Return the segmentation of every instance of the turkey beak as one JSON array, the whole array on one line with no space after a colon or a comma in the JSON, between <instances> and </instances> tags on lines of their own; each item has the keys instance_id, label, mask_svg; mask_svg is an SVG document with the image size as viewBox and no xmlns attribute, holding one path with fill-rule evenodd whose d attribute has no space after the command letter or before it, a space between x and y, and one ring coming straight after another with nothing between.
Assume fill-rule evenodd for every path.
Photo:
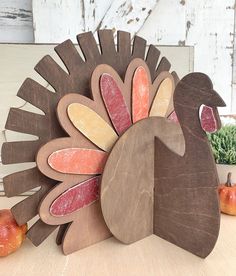
<instances>
[{"instance_id":1,"label":"turkey beak","mask_svg":"<svg viewBox=\"0 0 236 276\"><path fill-rule=\"evenodd\" d=\"M208 106L213 107L225 107L226 105L222 98L219 95L216 91L212 90L210 94L210 97L208 98L209 102L205 104Z\"/></svg>"}]
</instances>

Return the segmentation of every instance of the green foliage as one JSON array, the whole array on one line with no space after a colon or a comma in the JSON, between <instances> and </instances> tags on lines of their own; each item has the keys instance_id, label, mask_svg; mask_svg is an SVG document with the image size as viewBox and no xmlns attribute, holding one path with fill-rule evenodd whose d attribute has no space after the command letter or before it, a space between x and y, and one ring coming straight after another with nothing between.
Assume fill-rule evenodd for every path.
<instances>
[{"instance_id":1,"label":"green foliage","mask_svg":"<svg viewBox=\"0 0 236 276\"><path fill-rule=\"evenodd\" d=\"M208 134L208 138L211 144L211 145L216 163L221 164L227 164L231 165L236 164L236 126L234 125L227 125L223 127L218 131L218 132L210 134Z\"/></svg>"}]
</instances>

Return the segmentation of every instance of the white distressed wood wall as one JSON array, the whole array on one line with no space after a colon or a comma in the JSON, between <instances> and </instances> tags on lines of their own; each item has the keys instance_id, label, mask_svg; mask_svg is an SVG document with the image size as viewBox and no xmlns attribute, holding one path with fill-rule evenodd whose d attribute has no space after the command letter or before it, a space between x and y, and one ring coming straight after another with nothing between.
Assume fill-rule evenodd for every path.
<instances>
[{"instance_id":1,"label":"white distressed wood wall","mask_svg":"<svg viewBox=\"0 0 236 276\"><path fill-rule=\"evenodd\" d=\"M120 0L20 0L0 0L0 42L14 42L59 43L69 38L76 43L76 34L86 31L94 32L101 28L111 28L115 31L119 29L131 32L132 35L137 34L147 39L148 43L163 45L186 45L195 47L194 70L207 73L213 81L215 88L222 96L227 104L226 108L221 109L221 113L236 113L236 50L234 46L235 34L235 0Z\"/></svg>"},{"instance_id":2,"label":"white distressed wood wall","mask_svg":"<svg viewBox=\"0 0 236 276\"><path fill-rule=\"evenodd\" d=\"M233 60L234 32L234 8L235 0L187 0L183 1L169 0L160 0L155 9L146 22L138 34L147 38L150 44L158 41L158 44L178 45L190 45L194 46L194 70L203 72L209 75L213 81L215 90L219 92L225 100L227 107L221 110L221 113L227 113L232 112L236 113L236 105L232 103L232 98L236 91L232 89L232 82L233 72L232 68Z\"/></svg>"},{"instance_id":3,"label":"white distressed wood wall","mask_svg":"<svg viewBox=\"0 0 236 276\"><path fill-rule=\"evenodd\" d=\"M29 43L34 42L34 38L32 18L32 5L31 1L27 0L0 0L0 42L4 42L11 43L9 42L18 43Z\"/></svg>"}]
</instances>

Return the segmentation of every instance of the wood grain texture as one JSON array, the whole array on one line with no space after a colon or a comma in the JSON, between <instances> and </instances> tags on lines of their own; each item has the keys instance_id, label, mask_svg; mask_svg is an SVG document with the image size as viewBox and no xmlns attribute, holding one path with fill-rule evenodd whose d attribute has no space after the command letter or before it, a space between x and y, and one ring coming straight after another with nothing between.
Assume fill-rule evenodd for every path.
<instances>
[{"instance_id":1,"label":"wood grain texture","mask_svg":"<svg viewBox=\"0 0 236 276\"><path fill-rule=\"evenodd\" d=\"M88 205L83 208L78 208L72 212L63 212L66 213L62 216L56 215L50 211L52 202L58 199L61 194L69 189L69 192L77 184L72 181L68 182L63 182L48 193L40 205L39 211L41 219L48 224L53 225L64 224L70 222L72 222L66 230L62 238L62 247L64 255L70 254L78 250L103 240L108 238L112 235L104 222L99 201L95 201ZM84 176L80 178L81 182L88 180L89 178Z\"/></svg>"},{"instance_id":2,"label":"wood grain texture","mask_svg":"<svg viewBox=\"0 0 236 276\"><path fill-rule=\"evenodd\" d=\"M119 40L118 50L114 52L114 57L105 55L111 45L105 43L111 39L111 31L99 31L99 37L104 53L99 51L97 47L96 42L91 33L87 33L77 36L80 48L80 52L78 52L69 40L57 46L55 50L64 64L61 69L61 63L50 57L46 56L36 65L35 69L44 79L43 83L46 87L47 81L55 91L55 93L30 79L27 79L19 91L19 96L40 109L46 115L35 116L29 112L18 113L26 120L33 117L38 119L38 124L32 125L32 128L23 122L23 127L16 122L16 130L20 130L25 131L39 137L39 142L43 144L55 138L65 136L65 132L58 123L55 112L56 107L60 99L69 92L90 96L90 85L89 81L94 68L99 64L107 63L108 65L112 65L122 79L124 79L126 68L130 61L137 57L141 57L145 58L145 40L138 37L135 38L133 47L129 52L126 42L129 41L129 34L124 32L119 32L120 39ZM12 209L20 224L38 214L38 204L48 191L56 183L47 178L45 183L38 182L36 186L41 187L40 191L32 197L20 203ZM34 243L38 244L47 237L50 231L44 227L42 223L38 223L30 232L30 236ZM26 191L33 179L24 178L24 184L21 189L17 188L14 193L14 189L18 184L15 176L8 178L8 185L13 187L11 189L11 195L15 194L19 191ZM24 141L14 145L14 151L17 158L5 157L5 152L3 158L9 158L10 162L20 161L20 156L23 148L28 147ZM63 177L58 173L49 170L47 176L60 181L64 181ZM109 117L105 112L101 113L104 119L111 125ZM24 161L34 159L33 154L25 157ZM75 138L80 137L83 145L86 144L81 135L74 135ZM14 131L13 125L10 119L9 126ZM70 128L71 133L65 129L68 134L76 132ZM97 148L91 143L90 143L91 149ZM83 103L90 99L84 97ZM125 56L122 51L120 53L119 49L124 49ZM38 234L40 227L42 227L42 232ZM29 93L30 90L34 90L31 96ZM38 93L44 95L37 98ZM38 150L35 145L34 153ZM33 174L30 173L25 175L27 177ZM15 116L11 116L12 120L14 121ZM86 47L89 43L90 48ZM40 178L37 175L36 180ZM43 127L47 124L47 128ZM15 115L14 110L12 115ZM25 215L21 216L22 212Z\"/></svg>"},{"instance_id":3,"label":"wood grain texture","mask_svg":"<svg viewBox=\"0 0 236 276\"><path fill-rule=\"evenodd\" d=\"M40 77L33 69L36 63L46 54L50 54L61 67L63 64L59 57L54 50L55 45L31 44L0 44L0 55L1 61L0 70L1 76L0 83L0 87L2 99L2 103L0 106L0 111L2 115L0 119L0 127L1 131L4 130L4 126L7 118L9 107L13 107L22 108L30 96L30 102L35 98L35 94L41 95L42 97L41 101L37 101L42 105L38 108L46 108L46 98L55 95L52 93L47 94L47 89L43 89L42 93L36 91L44 88L49 85L45 80ZM193 54L192 47L176 47L158 46L159 51L161 51L163 55L168 56L172 62L172 70L176 70L181 78L193 69L192 64ZM60 54L70 71L78 71L79 63L83 61L78 53L79 48L76 44L75 47L69 39L67 41L55 47L55 50ZM28 104L24 107L29 111L34 112L40 112ZM22 86L22 88L19 92L19 97L23 92L23 97L27 99L25 101L16 96L17 90ZM13 138L19 140L21 136L18 132ZM110 66L116 66L117 60L116 58ZM109 39L114 43L112 32ZM22 84L28 76L28 78L23 86ZM108 51L111 46L107 48L103 47ZM106 59L108 60L112 58L108 58L106 54ZM156 49L157 46L151 46ZM116 51L114 47L115 55L116 56ZM28 87L27 91L24 86ZM102 30L99 34L103 34ZM69 58L71 62L67 62ZM78 78L81 73L81 71L77 77Z\"/></svg>"},{"instance_id":4,"label":"wood grain texture","mask_svg":"<svg viewBox=\"0 0 236 276\"><path fill-rule=\"evenodd\" d=\"M45 143L54 138L64 136L65 134L58 122L55 111L57 104L61 97L69 92L78 92L84 95L89 95L89 82L92 72L97 65L104 62L103 55L100 55L94 38L91 33L78 35L78 41L86 60L82 62L79 53L77 53L77 60L81 60L75 64L75 60L68 57L75 54L74 49L71 44L69 48L63 48L64 44L62 44L63 51L57 46L57 50L61 58L65 57L64 63L68 69L70 74L64 71L50 56L46 56L35 66L35 70L56 90L52 96L52 92L47 89L41 88L40 85L34 85L33 81L26 80L19 93L22 98L26 97L29 102L39 107L46 106L41 104L43 99L48 109L44 110L45 115L40 115L24 111L17 111L13 109L9 116L8 122L6 128L9 124L9 129L19 131L24 131L39 137L40 143ZM30 219L37 214L37 209L39 201L43 198L50 188L53 186L54 182L49 179L44 183L39 183L36 185L43 188L30 198L14 207L12 210L19 224L20 224ZM30 91L32 84L38 88L36 90L39 94L42 90L47 91L44 97L40 96L37 101L34 97L28 97L28 91ZM133 58L132 53L125 63L118 63L115 67L119 73L125 72L128 62ZM20 159L8 157L11 156L10 151L2 151L3 160L10 160L8 163L18 161ZM19 157L21 150L21 145L23 149L26 142L20 142L14 149L15 155ZM31 232L31 237L37 239L37 234L33 235L33 231L39 231L42 224L38 224L38 228L35 227ZM8 185L12 186L11 191L13 191L15 186L19 183L8 181ZM24 184L32 179L28 179L22 186L27 186L21 190L26 190L29 184ZM117 53L116 56L118 60L122 53ZM90 45L90 50L86 49L88 44ZM46 230L45 235L47 236L49 232ZM8 180L14 180L14 178L8 178ZM46 229L42 227L42 232ZM36 122L33 124L28 122ZM34 152L37 150L34 147ZM38 236L43 236L43 233ZM21 116L16 116L18 114Z\"/></svg>"},{"instance_id":5,"label":"wood grain texture","mask_svg":"<svg viewBox=\"0 0 236 276\"><path fill-rule=\"evenodd\" d=\"M83 210L78 210L73 214L66 212L64 216L56 217L54 213L50 212L52 201L57 201L59 191L64 194L68 194L72 190L75 183L81 183L84 179L80 172L72 174L68 171L69 159L67 158L66 163L67 173L63 168L57 169L52 163L51 157L55 154L68 150L73 151L77 147L82 149L83 144L88 151L94 152L95 145L100 148L109 152L118 138L112 126L114 119L112 112L111 106L107 103L105 94L106 87L100 85L105 73L109 76L109 85L115 86L116 93L111 93L109 97L117 100L117 90L122 100L121 103L126 108L127 113L131 107L132 84L135 84L139 94L145 94L146 99L145 106L146 115L148 115L150 104L149 99L153 99L160 83L159 77L154 81L154 85L151 85L149 69L143 60L137 58L130 63L124 77L125 81L123 82L115 70L107 65L99 65L94 71L91 78L91 85L92 89L91 94L92 100L81 95L73 94L69 94L63 97L59 102L57 109L57 116L62 127L71 136L68 138L61 138L52 140L39 149L36 160L38 167L42 173L49 177L62 181L59 186L59 190L56 188L51 190L42 202L39 213L42 220L50 225L63 224L72 222L68 227L62 239L63 248L68 248L63 252L71 253L81 248L78 242L71 243L67 235L75 232L69 228L77 228L77 222L78 212ZM116 112L116 122L122 120L124 115ZM97 232L97 237L104 237L104 231L102 228L100 236ZM167 72L161 72L165 75L172 76ZM84 226L81 224L81 231L84 232ZM98 221L101 226L105 221ZM140 91L139 86L145 88ZM89 238L85 242L89 245ZM128 98L128 104L124 103ZM72 241L76 238L71 236ZM84 210L91 207L87 206ZM90 145L93 145L90 150Z\"/></svg>"},{"instance_id":6,"label":"wood grain texture","mask_svg":"<svg viewBox=\"0 0 236 276\"><path fill-rule=\"evenodd\" d=\"M53 90L47 82L32 69L35 65L44 55L49 54L63 68L67 69L71 72L78 72L78 67L83 65L83 60L77 52L81 53L78 45L74 46L69 39L63 43L55 47L55 45L31 44L0 44L0 72L1 76L0 81L1 100L0 107L0 148L4 142L13 142L25 140L37 140L37 137L17 132L6 130L5 125L10 106L41 114L48 110L47 102L52 100L55 94L48 90ZM176 47L158 46L158 48L164 56L168 56L172 62L172 70L176 70L181 78L193 69L193 51L192 47ZM3 194L3 177L17 171L28 169L32 167L32 163L17 163L6 166L2 164L0 155L0 190ZM17 143L13 145L12 150L19 161L22 161L21 157L25 156L25 160L34 160L34 150L24 150L29 146ZM107 54L112 47L112 42L114 47L112 52L116 54L116 48L113 39L113 35L111 30L104 31L109 34L105 39L100 39L103 44L101 47ZM145 40L136 37L133 51L135 50L134 56L139 56L145 58L144 52L149 48L144 44ZM117 60L112 59L113 55L110 50L110 54L103 55L109 61L111 58L116 67ZM24 194L30 195L36 190L24 191ZM20 86L20 89L18 93L19 97L15 96ZM14 146L18 147L22 150L15 150ZM103 35L103 31L99 31L100 35ZM78 77L73 79L77 82ZM59 59L63 57L63 62ZM110 43L108 47L104 46ZM18 189L21 186L17 185ZM152 46L154 49L156 46ZM54 47L57 52L54 51ZM56 54L60 54L60 57ZM26 102L31 102L32 104Z\"/></svg>"},{"instance_id":7,"label":"wood grain texture","mask_svg":"<svg viewBox=\"0 0 236 276\"><path fill-rule=\"evenodd\" d=\"M199 118L199 109L202 104L208 105L214 108L226 105L220 97L213 89L211 81L206 75L199 73L192 73L183 78L177 85L174 96L174 107L183 132L186 148L184 156L178 156L168 149L160 139L156 138L155 143L155 179L154 202L154 233L167 240L201 257L205 257L211 252L215 245L219 233L220 219L218 196L217 190L219 183L213 156L206 134L202 129Z\"/></svg>"},{"instance_id":8,"label":"wood grain texture","mask_svg":"<svg viewBox=\"0 0 236 276\"><path fill-rule=\"evenodd\" d=\"M38 276L43 275L59 275L63 272L64 276L87 275L99 276L124 275L140 275L157 276L176 275L201 276L205 275L210 276L220 276L224 275L231 276L235 276L236 265L235 261L236 257L236 239L235 235L236 223L235 217L224 215L222 213L219 238L215 248L208 258L203 260L188 252L162 239L155 235L152 235L140 241L127 246L119 242L113 237L67 256L63 256L55 243L56 231L38 248L34 248L30 241L26 239L21 248L13 254L6 258L1 258L1 273L7 275L34 275ZM10 208L23 198L17 197L12 198L0 197L0 209ZM88 259L93 261L88 263Z\"/></svg>"},{"instance_id":9,"label":"wood grain texture","mask_svg":"<svg viewBox=\"0 0 236 276\"><path fill-rule=\"evenodd\" d=\"M98 195L97 193L90 193L92 190L83 189L83 196L85 196L87 190L86 203L76 200L76 194L72 193L72 198L66 198L72 191L82 191L75 188L82 187L84 181L90 181L88 175L83 175L79 172L71 174L60 170L55 170L48 161L54 152L59 152L67 150L80 149L84 149L88 152L100 152L103 158L107 154L97 150L98 148L91 142L79 131L74 127L68 116L68 108L73 104L82 105L86 108L86 103L89 105L95 103L88 98L77 94L70 94L63 97L58 104L57 111L60 124L71 137L53 139L42 147L40 149L37 155L36 161L38 167L41 172L51 178L58 180L62 182L48 193L40 205L39 213L42 220L49 225L63 225L64 231L64 235L61 230L57 241L62 242L62 246L64 254L69 254L77 250L81 249L94 243L110 237L110 232L107 228L101 214L100 202L93 202ZM58 211L52 212L52 206L56 204L59 207L63 206L62 215L58 216ZM88 162L86 166L84 173L88 174ZM94 174L101 173L101 171L94 171ZM70 223L65 229L64 224ZM99 162L98 167L101 167L101 162ZM78 166L77 162L72 166ZM88 199L92 200L89 205ZM101 119L104 123L107 121ZM88 227L94 227L89 230ZM60 201L63 197L63 202Z\"/></svg>"},{"instance_id":10,"label":"wood grain texture","mask_svg":"<svg viewBox=\"0 0 236 276\"><path fill-rule=\"evenodd\" d=\"M212 107L224 106L224 102L213 89L211 81L206 75L199 73L186 75L177 85L174 96L174 106L180 125L161 117L151 117L135 124L118 140L110 154L103 173L101 191L101 204L104 218L113 235L125 243L132 243L153 233L201 257L206 257L212 250L218 237L220 216L217 190L218 182L214 159L205 133L201 127L199 117L199 109L202 104L206 104Z\"/></svg>"},{"instance_id":11,"label":"wood grain texture","mask_svg":"<svg viewBox=\"0 0 236 276\"><path fill-rule=\"evenodd\" d=\"M166 119L157 117L151 117L140 121L135 124L125 132L117 142L111 152L108 159L102 176L101 195L101 203L103 215L106 223L114 236L119 240L125 243L132 243L145 237L153 233L153 208L154 200L153 196L154 182L154 137L157 136L167 143L170 148L180 154L184 152L182 132L178 124L174 124Z\"/></svg>"}]
</instances>

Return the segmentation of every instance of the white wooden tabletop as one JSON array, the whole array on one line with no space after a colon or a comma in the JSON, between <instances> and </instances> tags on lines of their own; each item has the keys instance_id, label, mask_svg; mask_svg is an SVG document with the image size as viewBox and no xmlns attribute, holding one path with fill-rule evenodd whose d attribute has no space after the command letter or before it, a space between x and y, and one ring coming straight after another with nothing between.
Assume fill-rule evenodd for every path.
<instances>
[{"instance_id":1,"label":"white wooden tabletop","mask_svg":"<svg viewBox=\"0 0 236 276\"><path fill-rule=\"evenodd\" d=\"M55 242L56 231L42 244L38 247L34 247L29 240L25 241L20 249L8 257L0 258L0 275L9 276L21 276L25 275L40 276L104 276L219 276L236 276L236 217L221 215L221 226L219 238L213 251L206 259L202 259L154 235L148 237L131 245L125 245L121 243L114 238L110 238L106 240L79 251L68 256L63 255L60 247L57 246ZM9 208L22 199L22 197L8 198L4 197L0 197L0 209Z\"/></svg>"}]
</instances>

